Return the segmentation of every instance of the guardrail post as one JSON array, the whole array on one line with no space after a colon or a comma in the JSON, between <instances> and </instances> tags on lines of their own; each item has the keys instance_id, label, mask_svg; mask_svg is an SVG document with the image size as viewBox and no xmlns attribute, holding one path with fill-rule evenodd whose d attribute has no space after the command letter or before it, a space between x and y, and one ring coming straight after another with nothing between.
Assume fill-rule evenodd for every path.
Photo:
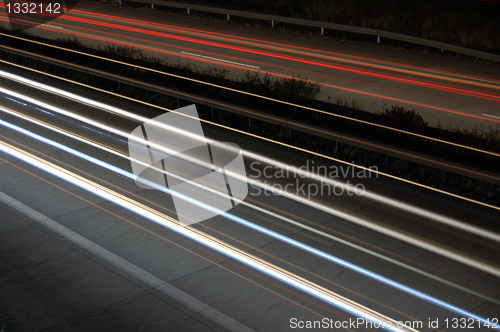
<instances>
[{"instance_id":1,"label":"guardrail post","mask_svg":"<svg viewBox=\"0 0 500 332\"><path fill-rule=\"evenodd\" d=\"M271 27L275 28L274 27L274 20L271 20Z\"/></svg>"},{"instance_id":2,"label":"guardrail post","mask_svg":"<svg viewBox=\"0 0 500 332\"><path fill-rule=\"evenodd\" d=\"M230 15L228 13L227 15L227 21L231 20L230 19Z\"/></svg>"},{"instance_id":3,"label":"guardrail post","mask_svg":"<svg viewBox=\"0 0 500 332\"><path fill-rule=\"evenodd\" d=\"M380 38L379 34L378 36L377 34L377 43L380 44L381 43Z\"/></svg>"},{"instance_id":4,"label":"guardrail post","mask_svg":"<svg viewBox=\"0 0 500 332\"><path fill-rule=\"evenodd\" d=\"M321 34L323 37L324 31L324 27L321 27Z\"/></svg>"},{"instance_id":5,"label":"guardrail post","mask_svg":"<svg viewBox=\"0 0 500 332\"><path fill-rule=\"evenodd\" d=\"M212 116L211 118L213 121L214 117L214 113L212 105L211 107L211 116Z\"/></svg>"},{"instance_id":6,"label":"guardrail post","mask_svg":"<svg viewBox=\"0 0 500 332\"><path fill-rule=\"evenodd\" d=\"M119 5L122 5L122 0L120 0L118 1Z\"/></svg>"},{"instance_id":7,"label":"guardrail post","mask_svg":"<svg viewBox=\"0 0 500 332\"><path fill-rule=\"evenodd\" d=\"M187 8L187 15L190 15L190 10L191 9Z\"/></svg>"},{"instance_id":8,"label":"guardrail post","mask_svg":"<svg viewBox=\"0 0 500 332\"><path fill-rule=\"evenodd\" d=\"M155 4L151 3L151 9L154 9L154 5Z\"/></svg>"},{"instance_id":9,"label":"guardrail post","mask_svg":"<svg viewBox=\"0 0 500 332\"><path fill-rule=\"evenodd\" d=\"M249 128L251 128L251 119L249 116Z\"/></svg>"}]
</instances>

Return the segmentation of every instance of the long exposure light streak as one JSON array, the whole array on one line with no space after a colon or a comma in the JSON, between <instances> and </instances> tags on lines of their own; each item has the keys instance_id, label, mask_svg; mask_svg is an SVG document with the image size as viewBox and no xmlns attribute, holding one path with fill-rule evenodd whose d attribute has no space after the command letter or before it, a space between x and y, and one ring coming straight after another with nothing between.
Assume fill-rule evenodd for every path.
<instances>
[{"instance_id":1,"label":"long exposure light streak","mask_svg":"<svg viewBox=\"0 0 500 332\"><path fill-rule=\"evenodd\" d=\"M120 23L126 22L130 24L140 25L148 29L155 27L164 30L173 30L185 34L232 43L240 44L258 48L262 48L313 57L371 67L384 70L400 72L408 74L427 77L495 89L500 89L499 85L500 81L476 76L455 73L437 69L431 69L414 65L397 63L379 59L370 58L349 54L345 54L300 46L247 37L233 35L197 29L171 25L150 21L146 21L137 19L75 9L73 8L70 13L66 14L65 18L69 15L79 16L97 17ZM0 8L5 7L5 4L0 4Z\"/></svg>"},{"instance_id":2,"label":"long exposure light streak","mask_svg":"<svg viewBox=\"0 0 500 332\"><path fill-rule=\"evenodd\" d=\"M449 218L445 216L416 207L366 190L364 196L377 202L392 206L417 215L437 221L443 224L457 228L494 241L500 242L500 234ZM59 89L31 80L20 77L6 72L0 71L0 75L17 79L24 83L64 96L80 102L89 105L135 120L142 123L148 121L149 119L110 105L103 103ZM340 187L346 190L354 190L353 186L340 181L328 178L306 171L305 174L309 177L331 185ZM252 152L247 150L243 150L244 155L253 159L260 160L283 169L288 169L290 166L273 159ZM62 112L59 108L55 108L46 104L42 104L38 101L30 99L32 102L49 107L53 110L71 117L71 113L66 111ZM0 91L17 96L18 98L26 100L27 96L22 95L6 89L0 88ZM182 135L193 137L191 133L182 132L175 128L169 127L166 129L175 131ZM92 120L92 124L96 126L102 125ZM86 118L78 117L78 120L85 121ZM114 132L119 135L124 136L123 132ZM209 141L209 143L217 145L216 142ZM164 123L157 125L165 127ZM204 141L200 136L199 140ZM371 171L368 167L366 170ZM108 130L106 127L102 129ZM301 200L303 202L309 200ZM163 148L159 147L160 151Z\"/></svg>"},{"instance_id":3,"label":"long exposure light streak","mask_svg":"<svg viewBox=\"0 0 500 332\"><path fill-rule=\"evenodd\" d=\"M348 88L341 85L335 85L327 83L323 83L324 86L376 98L381 99L404 103L454 114L484 120L491 122L500 122L494 118L469 113L431 105L405 99L398 98L385 94L370 93L363 90ZM121 41L115 38L104 38L88 34L82 34L74 32L71 35L89 38L118 45L122 45L134 48L137 44L132 44ZM149 47L142 44L141 49L153 52L177 56L180 54L176 52L171 52L163 49ZM226 62L225 66L237 68L246 68L258 72L256 69L240 64L234 64L234 62ZM198 60L217 65L220 65L220 61L210 59L210 57L197 57ZM335 117L348 118L350 117L320 111L319 109L313 109L297 105L297 107L301 107L305 109L310 109L316 112L324 113ZM288 79L293 79L294 77L273 72L272 75L276 77L280 77ZM128 39L136 40L137 43L142 43L143 39L127 36ZM149 43L160 44L168 48L174 45L168 45L164 43L153 41ZM44 25L43 28L50 31L57 31L50 28L53 26ZM199 50L183 47L184 50L189 50L196 53ZM386 127L372 122L371 126ZM99 33L99 31L86 28L82 29ZM355 119L350 119L358 122L365 123L366 121ZM405 132L403 130L392 128L390 130ZM257 97L271 100L273 99L262 96ZM411 135L422 137L425 136L412 133ZM426 139L441 141L430 137L427 137ZM454 143L443 141L447 144L459 145ZM108 35L119 36L118 34L108 33ZM186 55L187 58L194 59L193 56ZM237 91L241 93L252 95L243 91ZM113 61L118 63L119 61L108 59L108 61ZM470 149L480 150L470 147L464 147ZM205 52L211 54L217 54L219 53ZM291 104L283 101L280 103ZM8 21L1 18L0 21ZM240 57L238 61L243 61ZM161 74L170 75L166 73ZM214 84L209 84L214 86Z\"/></svg>"},{"instance_id":4,"label":"long exposure light streak","mask_svg":"<svg viewBox=\"0 0 500 332\"><path fill-rule=\"evenodd\" d=\"M415 319L397 310L356 292L348 289L326 278L319 276L313 272L291 263L264 251L257 250L264 254L291 266L328 282L329 283L360 296L363 298L376 303L383 307L391 310L395 313L408 317L411 321L415 321ZM300 304L293 300L257 283L253 280L236 273L229 269L220 266L221 268L242 278L257 286L262 288L275 295L300 307L305 310L314 314L321 318L324 317L313 310ZM19 166L15 165L8 161L5 161L14 167L55 187L86 202L91 203L91 202L79 195L67 190L45 178L43 178ZM111 188L123 189L117 183L113 183L103 180L103 178L78 169L78 168L63 162L59 166L75 169L82 172L79 173L89 179L93 178L101 180L103 184ZM126 218L121 217L98 205L92 204L96 207L121 219L149 233L177 246L178 242L174 242L167 240L162 236L154 232L142 227ZM250 248L255 248L247 243L218 230L206 225L201 225L220 235L225 236L233 240ZM132 197L144 199L147 202L161 209L166 207L124 189L127 196L129 194L131 195L127 197ZM24 148L27 150L35 151L37 150L4 136L0 135L0 136L16 145L20 148ZM182 248L199 257L205 259L213 264L218 264L205 257L205 255L201 255L187 249L185 247L179 246L179 248ZM50 126L45 123L36 123L40 125L52 130L56 129L56 131L61 134L70 134L62 130L57 130L59 128L49 128ZM287 292L298 296L298 294L279 286L275 283L271 283ZM254 276L266 281L269 281L248 270L245 270ZM83 137L77 136L74 138L80 141L86 143ZM57 162L57 158L56 158L43 154L44 156ZM180 177L176 177L183 181L188 180ZM166 208L166 210L174 213L176 212ZM127 159L132 159L127 156L122 155ZM253 205L247 203L247 206L252 207ZM344 314L338 317L345 318ZM234 263L228 262L229 264L234 266ZM31 122L28 117L26 120ZM312 303L314 303L307 299L306 300ZM71 138L71 134L67 136ZM101 148L107 148L102 146L101 146ZM305 299L304 297L300 296L301 298Z\"/></svg>"},{"instance_id":5,"label":"long exposure light streak","mask_svg":"<svg viewBox=\"0 0 500 332\"><path fill-rule=\"evenodd\" d=\"M245 205L250 208L286 222L293 225L327 238L386 261L417 273L452 287L500 305L500 302L488 296L472 290L435 275L376 252L338 237L322 231L281 215L247 202L243 201L239 203ZM114 155L130 161L132 160L137 163L142 163L142 161L134 159L127 155L105 146L89 140L48 124L6 108L0 106L0 110L17 117L58 133L70 138L97 148ZM201 187L204 190L208 190L214 194L222 196L225 198L230 198L228 195L216 190L201 185L193 181L193 185ZM177 178L183 182L188 180L177 175L158 168L157 171ZM144 163L144 166L151 166L149 165ZM251 185L257 185L255 182Z\"/></svg>"},{"instance_id":6,"label":"long exposure light streak","mask_svg":"<svg viewBox=\"0 0 500 332\"><path fill-rule=\"evenodd\" d=\"M499 241L500 235L491 232L471 225L466 224L439 214L434 213L393 199L385 197L372 193L368 192L366 197L380 202L384 201L384 203L412 213L418 215L423 216L430 219L438 220L442 223L450 226L455 227L467 232L473 233L479 236L485 237L495 241ZM227 218L237 222L251 228L255 227L257 225L248 224L249 222L245 220L230 214L225 213L205 204L204 208L211 209L215 212L219 213ZM335 184L337 186L344 186L346 189L348 185L336 180L326 178L313 174L315 173L307 172L309 178L326 182L330 181L331 184ZM248 151L248 156L255 159L260 158L260 160L273 165L286 165L275 160L271 158L266 158L257 154L252 154ZM7 153L10 153L17 150L21 155L25 152L20 151L20 150L6 144L2 146L2 149L11 151ZM198 205L203 204L199 202L195 201L188 197L180 197L193 203ZM276 238L279 234L268 233L267 234L268 230L259 230L259 231ZM484 321L484 318L482 318L466 311L465 312L473 316L469 316L470 318L479 319ZM107 168L108 166L104 163L98 164L98 159L92 161L100 166ZM89 161L90 156L82 154L83 155L78 155L79 158L83 158ZM103 104L99 107L109 110L110 105ZM179 196L180 194L166 190L167 193ZM130 174L122 173L118 173L130 178ZM461 311L453 311L456 313L462 315L465 314ZM98 144L94 144L95 147L102 148L102 146ZM126 158L126 156L116 152L114 153ZM348 310L352 310L358 309L357 307L353 309L346 310L352 313L354 312ZM36 160L36 157L28 155L28 159L34 157ZM287 242L288 240L283 241L292 245L293 242ZM415 293L410 293L416 296L420 296L419 294ZM455 309L450 309L444 306L442 307L452 311ZM376 312L373 317L377 320ZM136 116L132 117L132 119L137 120ZM498 325L494 325L494 328L499 328ZM321 295L315 294L316 298ZM301 242L293 244L293 245L297 245ZM290 285L290 281L283 281L289 283ZM15 156L19 158L19 154ZM324 257L332 261L334 260ZM271 185L266 188L271 188ZM309 250L306 245L306 250ZM1 124L6 125L5 122ZM367 311L363 313L368 314ZM257 269L262 272L258 267ZM8 127L12 129L14 127ZM48 171L53 174L52 171ZM238 221L234 219L240 219ZM321 257L321 255L315 254ZM78 120L85 121L80 119ZM38 166L36 167L43 168ZM49 170L43 169L47 171ZM40 162L44 163L43 161ZM284 217L280 218L283 219ZM120 110L122 112L124 111Z\"/></svg>"},{"instance_id":7,"label":"long exposure light streak","mask_svg":"<svg viewBox=\"0 0 500 332\"><path fill-rule=\"evenodd\" d=\"M417 330L405 326L390 318L313 283L234 247L224 242L190 227L183 227L174 219L109 189L60 167L12 146L0 140L0 150L53 175L62 179L148 219L177 233L238 261L276 279L334 306L352 314L380 324L387 330L398 332ZM389 327L387 322L392 323Z\"/></svg>"},{"instance_id":8,"label":"long exposure light streak","mask_svg":"<svg viewBox=\"0 0 500 332\"><path fill-rule=\"evenodd\" d=\"M243 44L259 48L266 48L282 52L291 53L337 61L391 71L395 71L410 74L445 80L495 89L500 89L499 85L500 81L467 75L453 73L435 69L431 70L427 68L406 64L397 63L376 59L363 57L350 54L344 54L316 49L295 45L291 45L265 40L208 31L171 25L160 23L110 15L106 14L73 9L72 14L79 14L84 16L99 17L115 21L121 23L125 21L141 25L147 28L154 27L158 27L162 29L180 31L185 34L191 34L208 38L222 40L227 42Z\"/></svg>"},{"instance_id":9,"label":"long exposure light streak","mask_svg":"<svg viewBox=\"0 0 500 332\"><path fill-rule=\"evenodd\" d=\"M201 119L202 122L225 129L262 140L298 151L308 153L315 156L343 164L348 165L370 172L375 172L376 174L400 181L423 188L456 198L497 210L500 210L499 207L452 193L395 176L390 174L372 170L363 166L352 164L343 160L301 148L254 134L241 130L233 128L213 122L207 120ZM106 93L121 98L166 111L173 111L159 106L107 91L78 82L76 82L58 77L56 78L82 86L101 92ZM491 155L500 157L500 154L495 153L441 140L431 138L417 134L412 134L415 136L467 149ZM54 78L55 76L16 64L10 63L9 64L22 68L37 72ZM43 89L38 85L30 85L38 89ZM66 94L62 94L56 93L62 96L67 97ZM6 61L0 60L1 63ZM402 132L401 130L395 130Z\"/></svg>"},{"instance_id":10,"label":"long exposure light streak","mask_svg":"<svg viewBox=\"0 0 500 332\"><path fill-rule=\"evenodd\" d=\"M500 270L484 263L466 256L420 239L414 236L410 236L403 232L391 229L360 217L356 216L351 213L330 207L324 205L302 197L282 191L281 194L286 197L317 209L336 216L394 238L435 253L494 275L500 275ZM127 138L129 134L112 127L104 125L97 121L88 119L84 117L37 100L17 93L10 92L11 91L0 87L0 91L9 92L15 97L27 100L41 106L62 114L90 124L97 127L108 131ZM158 150L165 150L164 146L157 146ZM170 127L163 124L159 124L160 127ZM269 185L269 190L273 190ZM209 142L211 145L215 142ZM141 143L146 145L146 142Z\"/></svg>"},{"instance_id":11,"label":"long exposure light streak","mask_svg":"<svg viewBox=\"0 0 500 332\"><path fill-rule=\"evenodd\" d=\"M21 37L0 33L0 36L3 36L34 43L56 49L64 50L72 53L85 55L93 58L106 60L107 61L157 73L163 75L177 78L214 87L217 88L271 101L291 106L340 118L389 130L421 138L466 149L500 157L500 154L472 147L447 141L438 139L423 135L414 133L400 129L395 128L345 116L339 114L335 114L317 109L280 100L251 93L219 85L177 75L168 73L161 71L116 60L69 49L23 38Z\"/></svg>"},{"instance_id":12,"label":"long exposure light streak","mask_svg":"<svg viewBox=\"0 0 500 332\"><path fill-rule=\"evenodd\" d=\"M409 294L452 312L486 323L487 319L472 313L429 295L383 276L372 272L368 270L339 258L275 232L244 219L174 191L145 179L140 179L147 185L171 195L178 197L185 201L208 210L244 226L293 246L365 276ZM41 136L0 119L0 124L25 135L60 149L133 180L137 177L129 172L103 161ZM19 158L25 160L17 154L12 152L12 148L7 147L7 142L0 145L6 152ZM53 174L51 170L32 164ZM500 329L500 326L494 325L495 328ZM496 276L500 276L500 274L497 270Z\"/></svg>"},{"instance_id":13,"label":"long exposure light streak","mask_svg":"<svg viewBox=\"0 0 500 332\"><path fill-rule=\"evenodd\" d=\"M478 91L467 90L411 79L364 70L322 62L301 58L294 56L288 56L276 53L271 53L266 51L262 51L254 49L235 46L188 37L179 36L174 34L158 32L150 30L137 28L123 25L98 21L91 19L77 18L66 14L63 18L70 21L75 21L92 25L93 26L104 26L122 31L126 31L178 40L186 41L191 43L209 45L214 47L240 51L246 53L261 55L278 59L286 60L339 70L351 72L352 73L375 77L409 84L422 86L445 91L494 100L495 101L500 101L500 96L485 93ZM242 58L240 61L244 61Z\"/></svg>"}]
</instances>

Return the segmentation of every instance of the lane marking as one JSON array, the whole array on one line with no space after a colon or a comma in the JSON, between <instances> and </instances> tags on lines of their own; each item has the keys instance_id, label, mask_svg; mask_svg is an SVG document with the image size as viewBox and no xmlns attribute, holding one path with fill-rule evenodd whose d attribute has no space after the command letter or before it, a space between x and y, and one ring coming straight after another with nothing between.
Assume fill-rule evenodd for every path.
<instances>
[{"instance_id":1,"label":"lane marking","mask_svg":"<svg viewBox=\"0 0 500 332\"><path fill-rule=\"evenodd\" d=\"M482 114L482 116L490 117L491 118L500 119L500 116L496 116L487 114Z\"/></svg>"},{"instance_id":2,"label":"lane marking","mask_svg":"<svg viewBox=\"0 0 500 332\"><path fill-rule=\"evenodd\" d=\"M44 26L52 28L61 30L65 30L65 28L52 25L48 24L42 24L38 26Z\"/></svg>"},{"instance_id":3,"label":"lane marking","mask_svg":"<svg viewBox=\"0 0 500 332\"><path fill-rule=\"evenodd\" d=\"M28 20L18 19L14 21L17 21L27 23L31 25L35 25L33 27L45 26L48 27L61 30L64 30L64 28L48 24L47 23L41 24L38 22L30 21Z\"/></svg>"},{"instance_id":4,"label":"lane marking","mask_svg":"<svg viewBox=\"0 0 500 332\"><path fill-rule=\"evenodd\" d=\"M182 51L182 52L179 53L183 54L198 57L212 60L222 62L238 65L252 68L256 69L260 69L260 67L245 64L231 61L217 58L205 56L198 54L191 53Z\"/></svg>"}]
</instances>

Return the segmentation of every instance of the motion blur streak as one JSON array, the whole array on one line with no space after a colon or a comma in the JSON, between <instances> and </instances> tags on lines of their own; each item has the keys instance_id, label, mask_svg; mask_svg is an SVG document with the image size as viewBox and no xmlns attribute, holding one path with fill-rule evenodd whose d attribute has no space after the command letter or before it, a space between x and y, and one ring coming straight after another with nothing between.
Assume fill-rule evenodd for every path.
<instances>
[{"instance_id":1,"label":"motion blur streak","mask_svg":"<svg viewBox=\"0 0 500 332\"><path fill-rule=\"evenodd\" d=\"M252 49L228 45L216 42L210 42L205 40L186 37L143 29L125 26L120 24L109 23L90 19L78 18L66 15L62 18L72 21L89 24L93 26L104 26L122 31L129 31L148 35L152 35L166 38L180 40L197 44L202 44L222 48L239 51L246 53L256 54L280 59L309 64L317 66L345 71L358 74L380 78L409 84L422 86L440 90L446 91L493 100L500 100L500 96L456 88L420 81L408 79L391 75L382 74L374 72L320 62L292 56L287 56L274 53L265 52ZM240 61L245 61L245 59L240 59Z\"/></svg>"},{"instance_id":2,"label":"motion blur streak","mask_svg":"<svg viewBox=\"0 0 500 332\"><path fill-rule=\"evenodd\" d=\"M118 193L60 167L10 145L0 140L0 150L38 168L116 204L190 239L206 246L276 279L354 315L375 322L392 322L393 327L386 327L386 330L400 332L417 330L407 327L398 327L397 321L385 316L300 277L240 250L225 243L215 238L190 227L183 227L174 219Z\"/></svg>"},{"instance_id":3,"label":"motion blur streak","mask_svg":"<svg viewBox=\"0 0 500 332\"><path fill-rule=\"evenodd\" d=\"M215 265L219 264L207 258L206 255L197 253L180 245L175 241L168 240L162 236L112 212L86 199L79 195L75 194L48 180L30 172L23 168L15 165L10 162L0 158L0 161L4 161L14 167L53 186L90 204L97 208L137 227L201 258ZM339 285L331 280L322 277L310 271L264 251L256 250L270 257L321 279L328 283L342 288L372 302L374 302L394 312L407 317L414 322L415 319L397 310L364 295L355 292ZM156 207L174 213L176 212L152 201L119 187L96 176L83 171L64 162L60 162L61 167L71 168L77 170L81 175L85 176L89 179L94 178L99 180L110 189L115 188L122 190L130 197L143 200ZM232 270L219 265L219 267L291 303L303 309L312 313L322 319L324 316L309 308L260 284L255 282ZM244 245L250 249L257 249L247 243L218 230L202 224L201 226L230 239ZM318 305L317 303L295 292L293 292L273 282L270 283L289 293L299 297L313 304ZM25 145L19 143L4 136L0 135L0 139L3 138L16 144L20 148L22 148L33 151L37 151ZM269 280L262 277L247 269L242 269L256 277L269 282ZM347 319L344 315L321 306L322 308L326 309L340 317ZM46 158L59 162L57 159L48 155L42 154ZM126 159L132 159L127 156L123 155ZM75 139L82 139L76 135ZM251 203L246 205L252 207ZM61 131L62 134L69 134ZM43 126L46 124L38 123ZM187 179L180 179L184 181ZM244 202L239 204L245 204Z\"/></svg>"},{"instance_id":4,"label":"motion blur streak","mask_svg":"<svg viewBox=\"0 0 500 332\"><path fill-rule=\"evenodd\" d=\"M364 196L377 202L392 206L402 210L434 220L439 222L474 234L500 243L500 235L490 231L456 220L404 203L398 201L381 195L365 191ZM23 79L18 76L6 72L0 71L0 75L17 79L25 83L66 97L104 110L122 116L141 122L147 122L149 119L121 109L81 96L72 93L66 92L56 88L27 79ZM284 169L289 169L288 165L275 160L249 151L243 150L244 155ZM316 175L307 170L306 175L311 178L328 183L335 186L339 186L346 190L353 189L353 185L348 185L342 182ZM8 90L0 88L0 91L7 93L13 93ZM371 168L362 168L368 171L372 172ZM18 95L19 98L25 99L25 97ZM122 132L116 134L123 136ZM178 132L182 135L187 133ZM169 111L175 112L174 109ZM203 141L205 139L199 138ZM172 128L167 129L172 130ZM213 142L208 143L213 144Z\"/></svg>"},{"instance_id":5,"label":"motion blur streak","mask_svg":"<svg viewBox=\"0 0 500 332\"><path fill-rule=\"evenodd\" d=\"M56 94L88 104L89 103L99 108L134 119L141 122L144 122L144 118L140 117L129 112L112 107L101 103L97 103L89 99L57 89L41 83L34 81L6 72L0 70L0 75L15 80L42 90L49 91ZM415 134L411 134L414 136L420 137L451 145L484 153L499 157L500 157L500 154L486 151L457 144L431 138ZM224 126L205 120L201 121L222 127ZM356 165L352 166L369 171L374 171L357 165ZM335 161L346 164L350 164L344 161L335 159ZM163 109L155 105L147 104L150 106ZM389 175L379 172L379 174L389 176ZM400 130L395 130L401 132L408 133ZM234 130L234 129L226 127L227 129ZM429 186L425 188L431 189ZM285 144L281 143L279 144L283 145ZM311 151L305 151L311 153ZM385 128L384 126L379 126ZM488 206L494 208L493 206ZM103 92L102 90L98 90Z\"/></svg>"},{"instance_id":6,"label":"motion blur streak","mask_svg":"<svg viewBox=\"0 0 500 332\"><path fill-rule=\"evenodd\" d=\"M500 81L490 80L485 80L484 78L467 75L458 75L454 73L441 70L430 70L427 68L412 65L396 63L388 61L338 53L293 45L293 47L304 51L297 51L287 48L291 45L263 40L220 33L164 24L104 14L72 9L73 14L78 13L94 17L102 17L121 22L126 21L136 23L145 26L154 26L162 28L188 31L183 33L201 34L206 38L217 39L235 43L270 49L285 52L315 57L343 62L386 70L399 72L445 80L495 89L500 89L500 86L497 85ZM359 59L353 61L351 58ZM349 57L348 59L343 57Z\"/></svg>"},{"instance_id":7,"label":"motion blur streak","mask_svg":"<svg viewBox=\"0 0 500 332\"><path fill-rule=\"evenodd\" d=\"M298 151L308 153L318 157L372 172L375 172L369 168L357 165L319 153L311 151L288 144L257 135L241 130L230 127L206 120L201 119L202 122L215 126L259 139ZM375 173L392 179L440 193L449 196L500 211L500 207L496 206L455 194L449 192L425 185L389 174L377 171ZM500 157L500 154L482 150L475 148L462 145L407 132L401 130L374 124L372 124L379 127L404 133L430 140L463 148L487 154ZM100 89L80 83L57 77L56 78L98 91L109 94L145 105L167 111L173 111L168 109L152 104ZM18 67L34 71L52 77L56 76L1 60L0 62L5 62ZM45 89L41 83L35 82L34 86L33 84L25 83L39 89L52 91L55 89ZM208 83L185 78L186 79L194 81L212 86L219 87L224 89L233 90ZM310 108L285 102L284 102L283 103L292 105L306 109ZM370 123L353 119L356 121L367 124L371 124ZM353 120L344 116L338 116L342 118ZM262 98L272 100L270 98L258 96ZM310 109L310 110L322 112L320 110ZM27 81L24 79L20 78L19 81ZM173 75L162 73L175 77L179 76ZM14 80L19 80L12 77L10 78ZM245 93L245 92L234 90L238 92ZM54 48L61 49L59 46ZM146 71L151 69L144 68ZM56 94L61 94L56 92Z\"/></svg>"},{"instance_id":8,"label":"motion blur streak","mask_svg":"<svg viewBox=\"0 0 500 332\"><path fill-rule=\"evenodd\" d=\"M188 202L216 213L240 224L300 249L373 279L424 300L435 305L445 309L476 320L486 323L486 319L460 308L390 279L339 258L331 255L285 236L250 222L244 219L223 211L157 184L143 179L140 180L147 185L171 195L176 196ZM133 180L135 179L135 175L122 169L58 143L2 120L0 120L0 124L24 134L28 136L53 146L93 163ZM47 171L59 177L59 175L51 172L51 168L46 169L30 162L34 165ZM6 152L24 160L16 154L6 151ZM182 229L192 229L187 227L175 226ZM497 270L497 277L500 275ZM4 143L4 147L9 144ZM68 182L73 182L65 178ZM54 164L53 167L58 167Z\"/></svg>"},{"instance_id":9,"label":"motion blur streak","mask_svg":"<svg viewBox=\"0 0 500 332\"><path fill-rule=\"evenodd\" d=\"M343 66L333 65L326 63L272 53L259 51L247 48L238 47L217 43L210 42L199 39L185 37L181 37L176 35L129 27L122 25L109 23L105 23L98 21L86 19L79 19L68 16L64 16L65 19L93 25L102 25L120 30L131 31L151 35L190 42L197 44L202 44L239 51L247 53L257 54L280 59L310 64L318 66L346 71L358 74L376 77L404 83L429 87L436 89L458 93L471 96L477 96L494 100L500 100L499 96L487 94L479 92L461 89L435 84L420 81L412 80L400 77L376 73L369 71L356 69Z\"/></svg>"},{"instance_id":10,"label":"motion blur streak","mask_svg":"<svg viewBox=\"0 0 500 332\"><path fill-rule=\"evenodd\" d=\"M339 217L389 236L430 251L475 268L500 277L500 269L489 265L464 255L459 254L437 245L427 242L415 237L409 236L405 233L382 226L376 224L366 219L358 217L338 209L336 209L317 203L305 198L283 191L281 195L317 209ZM128 137L129 134L117 129L100 123L100 122L88 119L84 117L37 100L11 91L0 87L0 91L49 109L92 125L123 137ZM259 184L272 191L271 186ZM156 147L160 150L164 150L164 147ZM253 183L260 183L258 180ZM159 126L165 126L163 123ZM214 143L209 141L210 145Z\"/></svg>"},{"instance_id":11,"label":"motion blur streak","mask_svg":"<svg viewBox=\"0 0 500 332\"><path fill-rule=\"evenodd\" d=\"M181 245L178 240L171 240L161 235L118 214L107 209L100 205L96 204L85 198L48 180L44 177L35 174L22 167L0 157L0 162L4 162L21 171L41 181L81 200L110 215L130 224L131 225L164 241L206 261L229 273L230 273L290 303L303 309L319 318L323 318L325 314L320 314L309 307L299 303L290 298L285 296L274 290L259 283L254 280L239 273L228 267L218 264L218 262L207 257L207 249L200 253ZM255 277L265 281L289 293L299 297L319 307L318 302L313 302L312 300L300 295L296 292L289 290L275 282L270 281L269 279L259 275L250 269L241 267L229 261L228 264L239 269ZM322 305L321 307L340 317L346 317L337 311L332 310ZM138 197L136 194L131 195ZM151 203L150 201L146 200L147 202ZM159 205L154 203L154 205Z\"/></svg>"},{"instance_id":12,"label":"motion blur streak","mask_svg":"<svg viewBox=\"0 0 500 332\"><path fill-rule=\"evenodd\" d=\"M42 45L56 49L64 50L70 52L108 61L156 73L163 75L177 78L222 89L225 90L243 94L291 106L340 118L381 128L414 136L441 143L459 147L470 150L495 156L500 157L500 154L468 146L434 138L427 136L410 132L400 129L394 128L379 124L357 119L342 115L334 114L321 110L276 99L247 92L210 83L165 72L120 61L90 54L65 48L51 45L44 43L30 40L20 37L0 33L1 36L12 38ZM491 118L485 117L483 118L486 119L491 120ZM16 65L14 63L6 62L13 65ZM476 117L473 114L468 116ZM0 60L2 63L7 61Z\"/></svg>"},{"instance_id":13,"label":"motion blur streak","mask_svg":"<svg viewBox=\"0 0 500 332\"><path fill-rule=\"evenodd\" d=\"M445 112L493 122L500 122L498 119L492 118L487 116L477 115L457 111L446 108L434 106L413 101L379 94L371 93L365 91L324 83L323 85L328 87L356 93L372 97L401 102ZM487 151L437 139L418 134L407 132L403 130L394 128L390 128L386 126L361 120L351 118L337 114L328 113L321 110L294 104L282 101L277 101L278 102L309 110L326 114L330 116L343 118L387 129L404 133L410 135L428 139L481 152L500 156L500 155ZM108 39L74 33L72 34L76 36L86 37L98 40L126 46L135 47L135 44L126 43L113 39ZM245 92L219 86L203 82L205 84L257 97L269 100L276 101L274 99ZM174 53L160 49L142 46L142 49L165 54L178 56L180 53ZM250 68L246 65L226 64L226 66L238 68ZM284 78L293 79L292 76L275 73L273 73L274 76ZM202 61L213 64L220 64L220 61L216 61L204 59ZM172 75L161 71L162 74L178 77L176 75ZM186 55L185 57L193 59L196 57ZM130 39L136 39L140 42L142 39L127 37ZM187 50L195 51L197 49L183 48ZM56 31L44 26L43 29ZM118 61L107 59L114 62L124 64ZM158 44L162 44L158 42L151 41L151 43ZM88 30L98 32L97 30L85 29ZM259 71L251 68L248 70ZM197 81L192 79L184 78L193 81ZM92 56L98 58L103 57ZM197 60L201 59L198 56ZM109 33L109 35L116 35ZM54 47L61 49L61 47ZM82 54L82 52L75 52ZM241 59L239 61L245 61ZM138 68L141 66L135 66ZM155 71L150 69L148 70Z\"/></svg>"},{"instance_id":14,"label":"motion blur streak","mask_svg":"<svg viewBox=\"0 0 500 332\"><path fill-rule=\"evenodd\" d=\"M474 226L458 220L408 204L388 197L365 190L363 196L370 199L416 215L418 215L461 230L498 242L500 242L500 234ZM256 159L275 166L279 169L285 169L290 170L296 174L305 175L309 178L338 187L354 192L355 188L352 184L348 184L341 181L318 175L313 172L300 170L298 173L296 168L290 168L290 166L277 160L247 151L245 151L245 155L251 158ZM280 193L283 193L283 190L276 190Z\"/></svg>"},{"instance_id":15,"label":"motion blur streak","mask_svg":"<svg viewBox=\"0 0 500 332\"><path fill-rule=\"evenodd\" d=\"M244 201L240 203L270 216L281 220L322 236L364 252L399 266L463 291L500 305L500 301L491 298L491 296L487 296L432 274L378 253L340 238L324 232L268 210ZM33 118L21 114L13 110L0 107L0 110L12 115L51 130L63 135L100 149L104 151L128 160L133 160L138 163L142 162L134 159L127 155L114 150L98 143L94 142L61 129L39 121ZM159 168L158 171L178 178L183 181L188 180ZM225 196L227 199L229 196L209 188L203 187L204 190L209 190L215 194ZM202 187L197 182L192 184ZM146 164L144 166L150 166Z\"/></svg>"}]
</instances>

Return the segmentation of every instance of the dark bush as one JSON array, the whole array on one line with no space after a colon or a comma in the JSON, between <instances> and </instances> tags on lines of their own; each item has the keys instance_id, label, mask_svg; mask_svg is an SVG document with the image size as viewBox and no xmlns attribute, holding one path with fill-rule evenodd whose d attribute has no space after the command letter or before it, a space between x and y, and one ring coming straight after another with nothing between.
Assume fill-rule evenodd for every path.
<instances>
[{"instance_id":1,"label":"dark bush","mask_svg":"<svg viewBox=\"0 0 500 332\"><path fill-rule=\"evenodd\" d=\"M319 83L310 81L307 79L299 76L290 78L275 78L267 73L261 77L260 72L254 72L246 71L244 77L240 82L250 85L249 89L252 92L276 98L287 96L292 96L312 99L316 99L321 91L321 86Z\"/></svg>"},{"instance_id":2,"label":"dark bush","mask_svg":"<svg viewBox=\"0 0 500 332\"><path fill-rule=\"evenodd\" d=\"M424 133L428 125L428 122L424 120L422 116L413 110L405 110L404 107L393 105L390 109L386 109L382 114L385 119L385 124L391 127L406 130L417 133Z\"/></svg>"}]
</instances>

